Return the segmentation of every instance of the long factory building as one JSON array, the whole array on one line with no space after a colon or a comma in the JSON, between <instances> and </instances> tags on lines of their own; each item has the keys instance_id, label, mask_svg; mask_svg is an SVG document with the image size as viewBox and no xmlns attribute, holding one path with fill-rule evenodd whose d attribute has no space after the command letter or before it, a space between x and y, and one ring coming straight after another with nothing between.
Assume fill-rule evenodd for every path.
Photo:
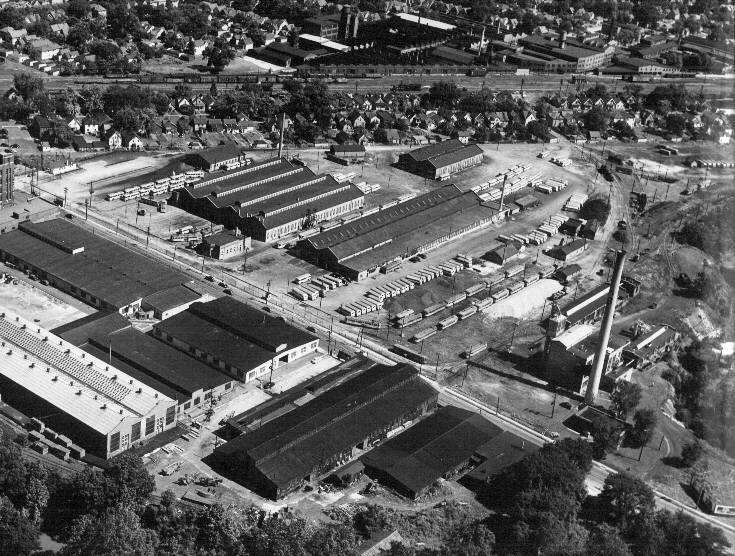
<instances>
[{"instance_id":1,"label":"long factory building","mask_svg":"<svg viewBox=\"0 0 735 556\"><path fill-rule=\"evenodd\" d=\"M16 230L0 235L0 259L43 280L47 280L50 285L69 294L98 309L118 311L122 314L130 314L140 309L148 297L155 302L165 291L169 310L178 303L183 306L199 295L182 286L192 282L187 276L153 260L92 233L64 219L57 218L40 223L24 222Z\"/></svg>"},{"instance_id":2,"label":"long factory building","mask_svg":"<svg viewBox=\"0 0 735 556\"><path fill-rule=\"evenodd\" d=\"M284 158L275 158L221 173L207 176L202 180L174 192L171 198L171 203L191 213L231 229L239 229L246 235L260 241L269 242L322 221L331 219L361 208L364 203L364 194L352 182L339 183L332 176L324 174L317 175L305 166L294 165Z\"/></svg>"},{"instance_id":3,"label":"long factory building","mask_svg":"<svg viewBox=\"0 0 735 556\"><path fill-rule=\"evenodd\" d=\"M246 432L215 449L211 457L213 467L225 475L268 498L277 499L282 497L353 458L359 452L386 438L390 432L434 409L437 405L438 393L420 378L417 370L409 365L389 366L378 365L308 400L280 416L263 424L259 428Z\"/></svg>"},{"instance_id":4,"label":"long factory building","mask_svg":"<svg viewBox=\"0 0 735 556\"><path fill-rule=\"evenodd\" d=\"M434 248L456 237L491 222L496 214L492 208L482 205L476 195L471 192L464 193L453 185L448 185L371 214L364 216L305 239L299 243L300 252L303 257L317 265L341 273L354 280L362 280L386 265Z\"/></svg>"},{"instance_id":5,"label":"long factory building","mask_svg":"<svg viewBox=\"0 0 735 556\"><path fill-rule=\"evenodd\" d=\"M163 394L177 401L177 414L194 412L209 404L213 400L231 391L236 382L234 378L153 337L134 328L129 321L117 313L97 313L57 328L52 332L98 359L105 360L116 368Z\"/></svg>"},{"instance_id":6,"label":"long factory building","mask_svg":"<svg viewBox=\"0 0 735 556\"><path fill-rule=\"evenodd\" d=\"M437 143L416 149L399 156L398 165L408 171L432 179L447 179L453 174L482 163L483 159L483 150L475 144L465 144L456 139Z\"/></svg>"},{"instance_id":7,"label":"long factory building","mask_svg":"<svg viewBox=\"0 0 735 556\"><path fill-rule=\"evenodd\" d=\"M318 338L288 323L283 319L252 308L229 297L223 297L206 303L196 302L186 310L155 325L152 333L154 337L241 381L250 382L284 365L314 353L318 347Z\"/></svg>"},{"instance_id":8,"label":"long factory building","mask_svg":"<svg viewBox=\"0 0 735 556\"><path fill-rule=\"evenodd\" d=\"M59 442L69 442L98 457L109 458L176 425L176 401L102 359L98 358L31 322L5 311L0 314L0 338L2 345L0 356L0 392L5 403L31 417L39 420L56 434L62 435Z\"/></svg>"}]
</instances>

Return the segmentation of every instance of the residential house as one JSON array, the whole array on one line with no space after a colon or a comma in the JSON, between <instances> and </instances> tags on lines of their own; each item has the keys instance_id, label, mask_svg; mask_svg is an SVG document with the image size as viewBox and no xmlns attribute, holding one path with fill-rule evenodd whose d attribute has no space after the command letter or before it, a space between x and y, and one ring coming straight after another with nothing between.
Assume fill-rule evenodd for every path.
<instances>
[{"instance_id":1,"label":"residential house","mask_svg":"<svg viewBox=\"0 0 735 556\"><path fill-rule=\"evenodd\" d=\"M143 144L141 140L135 132L125 130L120 135L120 143L121 147L130 151L138 151L143 149Z\"/></svg>"},{"instance_id":2,"label":"residential house","mask_svg":"<svg viewBox=\"0 0 735 556\"><path fill-rule=\"evenodd\" d=\"M56 56L59 52L60 46L52 41L42 38L38 38L29 41L29 51L32 58L39 61L45 61L50 60Z\"/></svg>"},{"instance_id":3,"label":"residential house","mask_svg":"<svg viewBox=\"0 0 735 556\"><path fill-rule=\"evenodd\" d=\"M112 125L112 120L108 115L103 112L96 112L83 118L82 123L83 133L87 135L95 135L102 136L105 131L109 130Z\"/></svg>"},{"instance_id":4,"label":"residential house","mask_svg":"<svg viewBox=\"0 0 735 556\"><path fill-rule=\"evenodd\" d=\"M110 150L114 150L122 148L122 135L118 130L114 130L107 134L106 140L107 144L107 148Z\"/></svg>"},{"instance_id":5,"label":"residential house","mask_svg":"<svg viewBox=\"0 0 735 556\"><path fill-rule=\"evenodd\" d=\"M17 29L12 28L14 27L7 26L0 29L0 36L7 45L12 46L16 45L18 41L19 41L27 36L27 32L25 28Z\"/></svg>"}]
</instances>

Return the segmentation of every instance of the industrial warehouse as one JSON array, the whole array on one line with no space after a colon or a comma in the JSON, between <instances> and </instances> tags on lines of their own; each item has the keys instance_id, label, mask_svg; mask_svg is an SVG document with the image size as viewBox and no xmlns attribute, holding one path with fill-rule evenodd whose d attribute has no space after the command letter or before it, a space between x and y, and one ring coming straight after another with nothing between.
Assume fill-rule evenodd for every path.
<instances>
[{"instance_id":1,"label":"industrial warehouse","mask_svg":"<svg viewBox=\"0 0 735 556\"><path fill-rule=\"evenodd\" d=\"M269 242L324 220L331 219L361 208L364 203L364 195L353 183L339 183L330 175L315 175L308 167L292 164L284 158L275 158L256 164L252 164L206 178L173 193L171 200L173 204L191 213L233 230L238 229L244 234L260 241Z\"/></svg>"},{"instance_id":2,"label":"industrial warehouse","mask_svg":"<svg viewBox=\"0 0 735 556\"><path fill-rule=\"evenodd\" d=\"M392 438L361 457L367 473L371 477L395 489L403 495L413 499L422 496L439 478L446 478L467 468L478 448L502 432L500 428L491 423L483 417L473 412L447 405L402 433Z\"/></svg>"},{"instance_id":3,"label":"industrial warehouse","mask_svg":"<svg viewBox=\"0 0 735 556\"><path fill-rule=\"evenodd\" d=\"M430 179L448 179L451 175L468 168L483 163L483 152L481 148L474 144L467 145L456 139L446 141L419 148L399 156L398 166L408 171Z\"/></svg>"},{"instance_id":4,"label":"industrial warehouse","mask_svg":"<svg viewBox=\"0 0 735 556\"><path fill-rule=\"evenodd\" d=\"M437 406L438 393L421 379L417 370L409 365L393 367L378 365L307 401L303 404L249 432L243 434L215 449L212 458L213 466L224 474L271 499L281 498L304 484L353 458L356 453L366 449L405 423L421 416Z\"/></svg>"},{"instance_id":5,"label":"industrial warehouse","mask_svg":"<svg viewBox=\"0 0 735 556\"><path fill-rule=\"evenodd\" d=\"M143 383L173 399L178 401L177 413L190 413L231 390L233 386L233 379L175 348L133 328L130 322L117 313L91 315L56 329L54 333L99 359L105 359L117 368Z\"/></svg>"},{"instance_id":6,"label":"industrial warehouse","mask_svg":"<svg viewBox=\"0 0 735 556\"><path fill-rule=\"evenodd\" d=\"M387 264L430 250L461 235L491 222L496 214L494 210L481 204L477 196L471 192L464 193L455 186L449 185L357 219L302 240L299 245L301 255L306 259L327 269L342 273L352 280L363 280Z\"/></svg>"},{"instance_id":7,"label":"industrial warehouse","mask_svg":"<svg viewBox=\"0 0 735 556\"><path fill-rule=\"evenodd\" d=\"M3 400L14 408L40 421L39 429L59 444L59 455L65 460L70 452L79 458L88 452L98 457L107 458L117 455L136 443L176 426L176 402L148 385L80 349L21 317L5 312L0 317L0 334L3 350L0 363L0 388Z\"/></svg>"},{"instance_id":8,"label":"industrial warehouse","mask_svg":"<svg viewBox=\"0 0 735 556\"><path fill-rule=\"evenodd\" d=\"M168 292L166 304L168 311L190 302L199 295L181 285L191 282L186 276L166 266L91 233L63 219L55 219L39 223L23 222L15 231L0 235L0 257L3 262L13 265L96 308L118 311L122 314L131 314L140 309L149 297L157 304L162 292Z\"/></svg>"},{"instance_id":9,"label":"industrial warehouse","mask_svg":"<svg viewBox=\"0 0 735 556\"><path fill-rule=\"evenodd\" d=\"M287 323L281 318L271 316L228 297L223 297L206 303L194 303L185 311L155 325L152 332L155 337L244 382L248 382L299 358L307 357L318 349L318 338Z\"/></svg>"}]
</instances>

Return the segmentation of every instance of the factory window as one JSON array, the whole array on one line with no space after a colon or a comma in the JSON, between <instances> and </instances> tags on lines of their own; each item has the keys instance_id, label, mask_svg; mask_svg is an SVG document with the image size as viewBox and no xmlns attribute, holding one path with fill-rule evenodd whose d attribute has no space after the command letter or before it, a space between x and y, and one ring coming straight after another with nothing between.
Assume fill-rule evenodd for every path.
<instances>
[{"instance_id":1,"label":"factory window","mask_svg":"<svg viewBox=\"0 0 735 556\"><path fill-rule=\"evenodd\" d=\"M176 410L175 406L171 406L167 408L166 413L166 426L174 422Z\"/></svg>"},{"instance_id":2,"label":"factory window","mask_svg":"<svg viewBox=\"0 0 735 556\"><path fill-rule=\"evenodd\" d=\"M201 400L198 396L197 398L195 398L193 403L195 404L193 405L199 405L201 401Z\"/></svg>"},{"instance_id":3,"label":"factory window","mask_svg":"<svg viewBox=\"0 0 735 556\"><path fill-rule=\"evenodd\" d=\"M185 411L191 408L191 402L186 402L184 405L184 409Z\"/></svg>"},{"instance_id":4,"label":"factory window","mask_svg":"<svg viewBox=\"0 0 735 556\"><path fill-rule=\"evenodd\" d=\"M155 422L155 418L156 417L152 416L146 419L145 435L147 436L153 433L154 432Z\"/></svg>"},{"instance_id":5,"label":"factory window","mask_svg":"<svg viewBox=\"0 0 735 556\"><path fill-rule=\"evenodd\" d=\"M117 452L115 451L119 450L120 444L120 432L116 432L110 436L110 453Z\"/></svg>"},{"instance_id":6,"label":"factory window","mask_svg":"<svg viewBox=\"0 0 735 556\"><path fill-rule=\"evenodd\" d=\"M142 423L138 422L132 425L131 432L131 441L134 442L140 439L141 433L141 424Z\"/></svg>"},{"instance_id":7,"label":"factory window","mask_svg":"<svg viewBox=\"0 0 735 556\"><path fill-rule=\"evenodd\" d=\"M231 388L232 384L228 382L224 385L224 389L226 390Z\"/></svg>"},{"instance_id":8,"label":"factory window","mask_svg":"<svg viewBox=\"0 0 735 556\"><path fill-rule=\"evenodd\" d=\"M206 393L205 393L204 397L205 401L208 400L210 400L212 398L212 394L211 391Z\"/></svg>"}]
</instances>

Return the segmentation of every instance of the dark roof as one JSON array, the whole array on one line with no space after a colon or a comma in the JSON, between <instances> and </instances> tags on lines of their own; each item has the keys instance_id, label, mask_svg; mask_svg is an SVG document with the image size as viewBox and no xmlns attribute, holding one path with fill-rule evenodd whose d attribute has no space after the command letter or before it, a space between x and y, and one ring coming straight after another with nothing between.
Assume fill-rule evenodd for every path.
<instances>
[{"instance_id":1,"label":"dark roof","mask_svg":"<svg viewBox=\"0 0 735 556\"><path fill-rule=\"evenodd\" d=\"M457 139L450 140L436 143L419 148L401 156L408 157L416 162L426 162L437 168L442 167L467 158L483 153L482 149L475 144L465 145Z\"/></svg>"},{"instance_id":2,"label":"dark roof","mask_svg":"<svg viewBox=\"0 0 735 556\"><path fill-rule=\"evenodd\" d=\"M217 359L242 369L251 370L269 361L274 357L273 353L195 315L188 310L177 314L155 325L155 329L164 334L180 340L185 343L195 347Z\"/></svg>"},{"instance_id":3,"label":"dark roof","mask_svg":"<svg viewBox=\"0 0 735 556\"><path fill-rule=\"evenodd\" d=\"M539 450L538 446L524 440L508 431L502 431L501 433L482 445L477 451L476 456L485 460L467 475L467 479L484 483L505 468Z\"/></svg>"},{"instance_id":4,"label":"dark roof","mask_svg":"<svg viewBox=\"0 0 735 556\"><path fill-rule=\"evenodd\" d=\"M289 324L281 317L274 317L262 311L257 310L229 297L222 297L207 303L195 303L189 308L189 312L211 323L221 327L241 337L274 353L315 341L317 337Z\"/></svg>"},{"instance_id":5,"label":"dark roof","mask_svg":"<svg viewBox=\"0 0 735 556\"><path fill-rule=\"evenodd\" d=\"M161 312L176 308L186 304L191 303L201 298L201 295L190 289L182 285L178 285L155 293L144 298L143 302Z\"/></svg>"},{"instance_id":6,"label":"dark roof","mask_svg":"<svg viewBox=\"0 0 735 556\"><path fill-rule=\"evenodd\" d=\"M571 276L581 271L581 266L577 264L571 264L560 268L558 272L562 274L567 277Z\"/></svg>"},{"instance_id":7,"label":"dark roof","mask_svg":"<svg viewBox=\"0 0 735 556\"><path fill-rule=\"evenodd\" d=\"M566 256L579 250L584 248L588 241L584 239L576 239L572 241L555 247L550 251L561 254Z\"/></svg>"},{"instance_id":8,"label":"dark roof","mask_svg":"<svg viewBox=\"0 0 735 556\"><path fill-rule=\"evenodd\" d=\"M233 233L229 232L220 232L203 238L202 241L206 244L217 246L221 247L229 245L235 242L242 242L245 236L237 236Z\"/></svg>"},{"instance_id":9,"label":"dark roof","mask_svg":"<svg viewBox=\"0 0 735 556\"><path fill-rule=\"evenodd\" d=\"M470 64L475 60L475 55L461 50L442 45L435 48L432 52L433 56L459 64Z\"/></svg>"},{"instance_id":10,"label":"dark roof","mask_svg":"<svg viewBox=\"0 0 735 556\"><path fill-rule=\"evenodd\" d=\"M156 261L89 232L63 219L54 219L39 223L24 222L19 225L19 229L0 235L0 251L7 253L47 273L88 293L112 307L120 308L154 293L190 281L188 277ZM71 254L68 249L84 248L83 252Z\"/></svg>"},{"instance_id":11,"label":"dark roof","mask_svg":"<svg viewBox=\"0 0 735 556\"><path fill-rule=\"evenodd\" d=\"M609 284L605 283L597 286L584 295L566 304L562 310L563 314L570 318L583 314L588 314L600 306L605 304L607 299L607 294L610 288Z\"/></svg>"},{"instance_id":12,"label":"dark roof","mask_svg":"<svg viewBox=\"0 0 735 556\"><path fill-rule=\"evenodd\" d=\"M539 203L539 199L532 195L525 195L513 201L522 208L529 207L527 206L532 206Z\"/></svg>"},{"instance_id":13,"label":"dark roof","mask_svg":"<svg viewBox=\"0 0 735 556\"><path fill-rule=\"evenodd\" d=\"M160 382L189 397L199 389L207 390L229 382L233 379L178 350L133 328L129 328L108 334L95 334L89 339L91 344L104 351L111 349L114 356L129 365L138 369Z\"/></svg>"},{"instance_id":14,"label":"dark roof","mask_svg":"<svg viewBox=\"0 0 735 556\"><path fill-rule=\"evenodd\" d=\"M363 153L367 150L365 148L363 145L349 144L344 144L342 145L333 145L329 148L333 153L340 152L348 153L352 153L356 152Z\"/></svg>"},{"instance_id":15,"label":"dark roof","mask_svg":"<svg viewBox=\"0 0 735 556\"><path fill-rule=\"evenodd\" d=\"M336 455L348 450L377 432L384 431L405 415L412 413L419 407L436 401L437 392L420 378L416 369L408 365L390 366L377 365L282 416L267 423L253 432L244 434L217 448L214 453L230 460L233 465L247 458L267 477L275 484L284 486L311 473Z\"/></svg>"},{"instance_id":16,"label":"dark roof","mask_svg":"<svg viewBox=\"0 0 735 556\"><path fill-rule=\"evenodd\" d=\"M210 165L235 158L239 157L242 153L241 148L231 142L229 144L199 151L195 154Z\"/></svg>"},{"instance_id":17,"label":"dark roof","mask_svg":"<svg viewBox=\"0 0 735 556\"><path fill-rule=\"evenodd\" d=\"M117 312L109 312L99 311L92 314L56 328L49 331L75 346L79 346L87 342L90 336L94 333L108 334L132 326L130 322Z\"/></svg>"},{"instance_id":18,"label":"dark roof","mask_svg":"<svg viewBox=\"0 0 735 556\"><path fill-rule=\"evenodd\" d=\"M445 406L432 415L362 456L362 460L368 471L376 470L389 476L406 490L414 494L419 494L434 483L439 478L468 462L479 446L501 433L501 429L476 413L452 406Z\"/></svg>"}]
</instances>

